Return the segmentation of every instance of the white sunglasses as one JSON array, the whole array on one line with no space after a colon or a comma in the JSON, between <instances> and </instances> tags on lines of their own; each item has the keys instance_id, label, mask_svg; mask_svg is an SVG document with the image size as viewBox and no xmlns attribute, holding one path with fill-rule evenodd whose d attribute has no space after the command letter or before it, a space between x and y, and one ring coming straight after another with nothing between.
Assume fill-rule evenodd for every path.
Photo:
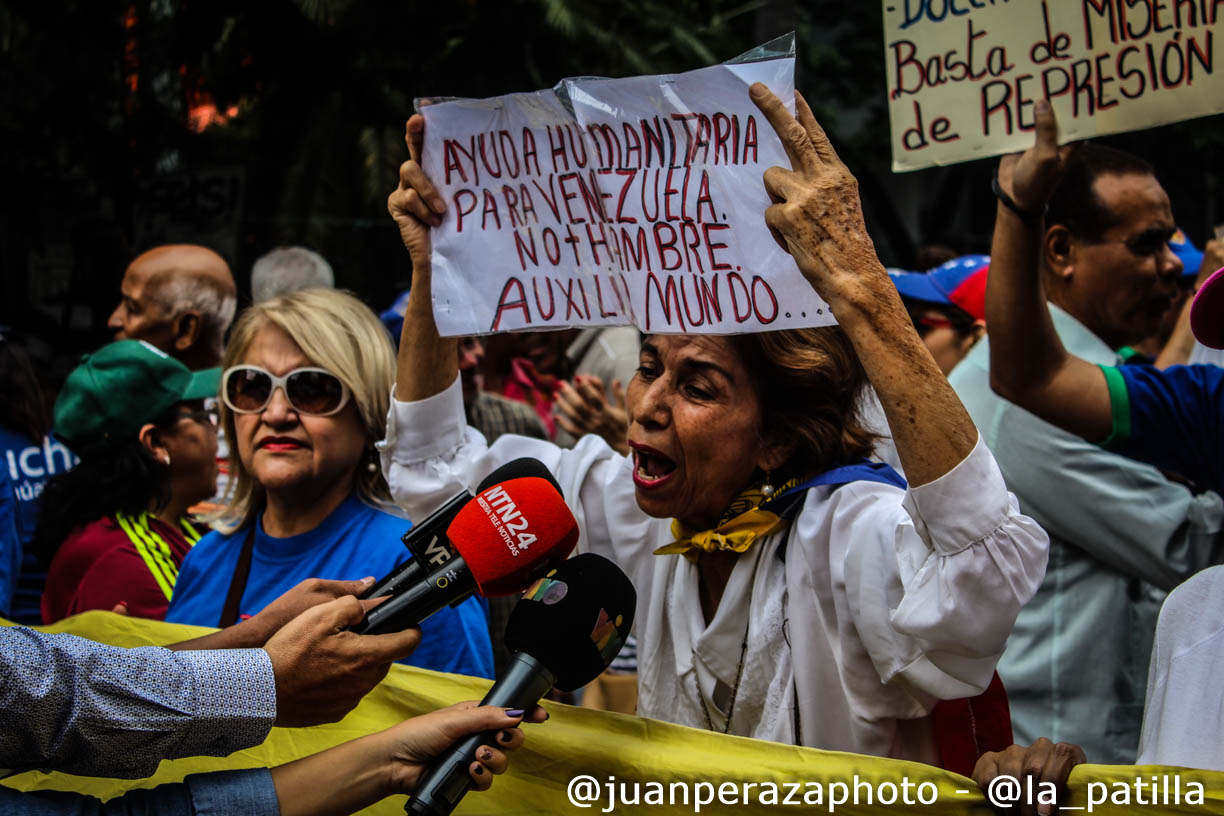
<instances>
[{"instance_id":1,"label":"white sunglasses","mask_svg":"<svg viewBox=\"0 0 1224 816\"><path fill-rule=\"evenodd\" d=\"M277 388L282 389L289 404L298 414L314 416L330 416L340 411L348 402L351 392L340 379L327 370L314 367L298 368L282 376L277 376L259 366L241 365L229 368L223 373L221 395L226 405L237 414L257 413L265 410Z\"/></svg>"}]
</instances>

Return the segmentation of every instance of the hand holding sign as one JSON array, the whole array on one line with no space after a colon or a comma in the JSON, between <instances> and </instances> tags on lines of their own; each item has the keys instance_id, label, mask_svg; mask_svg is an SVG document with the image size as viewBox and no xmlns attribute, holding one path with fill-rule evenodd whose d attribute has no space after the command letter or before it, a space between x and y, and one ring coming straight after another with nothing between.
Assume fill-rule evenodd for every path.
<instances>
[{"instance_id":1,"label":"hand holding sign","mask_svg":"<svg viewBox=\"0 0 1224 816\"><path fill-rule=\"evenodd\" d=\"M779 136L793 167L789 171L777 166L768 169L764 176L766 189L773 203L765 212L765 220L775 237L792 256L803 274L823 299L835 308L840 294L874 266L883 271L864 223L856 180L839 158L802 96L795 92L797 118L790 115L780 100L763 85L758 83L751 87L750 95Z\"/></svg>"},{"instance_id":2,"label":"hand holding sign","mask_svg":"<svg viewBox=\"0 0 1224 816\"><path fill-rule=\"evenodd\" d=\"M763 85L753 84L749 94L778 134L793 167L791 171L772 166L765 174L766 191L774 202L765 212L767 225L783 239L801 272L833 310L880 399L910 486L918 486L937 479L966 458L976 443L977 429L914 329L895 288L876 255L864 223L856 180L839 158L801 95L795 94L796 119L787 112L779 99Z\"/></svg>"},{"instance_id":3,"label":"hand holding sign","mask_svg":"<svg viewBox=\"0 0 1224 816\"><path fill-rule=\"evenodd\" d=\"M406 241L416 245L417 225L431 224L432 303L437 326L443 336L584 326L636 325L645 332L733 333L831 324L827 308L788 257L774 246L759 218L770 202L758 181L762 168L782 162L785 153L743 91L756 81L768 85L790 103L794 62L790 47L754 49L744 59L681 74L613 79L571 78L551 89L478 100L452 99L426 108L425 152L406 165L398 208ZM443 212L430 204L415 172L423 167L450 215L439 222L428 217Z\"/></svg>"},{"instance_id":4,"label":"hand holding sign","mask_svg":"<svg viewBox=\"0 0 1224 816\"><path fill-rule=\"evenodd\" d=\"M405 139L411 158L400 166L397 188L388 196L388 210L397 225L413 266L412 287L406 304L398 358L395 392L397 399L410 401L437 393L458 377L457 343L439 336L432 311L433 265L431 259L432 244L430 229L442 224L446 208L445 202L425 174L421 166L425 128L424 116L417 114L407 120ZM418 357L403 354L406 348L417 352Z\"/></svg>"},{"instance_id":5,"label":"hand holding sign","mask_svg":"<svg viewBox=\"0 0 1224 816\"><path fill-rule=\"evenodd\" d=\"M396 222L405 246L408 250L412 261L415 275L429 269L430 249L429 230L431 226L439 226L446 209L445 202L424 174L420 163L424 137L425 119L419 114L414 114L406 123L405 140L409 150L410 159L400 166L398 187L388 197L388 210Z\"/></svg>"}]
</instances>

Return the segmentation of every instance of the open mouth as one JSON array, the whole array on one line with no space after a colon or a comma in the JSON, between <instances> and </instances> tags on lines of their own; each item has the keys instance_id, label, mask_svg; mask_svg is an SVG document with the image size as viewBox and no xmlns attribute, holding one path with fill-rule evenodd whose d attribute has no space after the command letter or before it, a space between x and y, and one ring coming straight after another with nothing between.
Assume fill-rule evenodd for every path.
<instances>
[{"instance_id":1,"label":"open mouth","mask_svg":"<svg viewBox=\"0 0 1224 816\"><path fill-rule=\"evenodd\" d=\"M674 473L676 466L674 461L655 450L633 444L635 470L634 475L635 484L644 487L654 487L663 483Z\"/></svg>"}]
</instances>

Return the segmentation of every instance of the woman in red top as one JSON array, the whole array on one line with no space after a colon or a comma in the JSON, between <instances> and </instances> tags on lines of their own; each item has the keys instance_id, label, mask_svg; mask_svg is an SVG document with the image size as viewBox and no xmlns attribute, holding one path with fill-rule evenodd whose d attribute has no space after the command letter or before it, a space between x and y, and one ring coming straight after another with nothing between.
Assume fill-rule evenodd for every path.
<instances>
[{"instance_id":1,"label":"woman in red top","mask_svg":"<svg viewBox=\"0 0 1224 816\"><path fill-rule=\"evenodd\" d=\"M118 341L87 357L69 377L56 403L56 427L62 439L81 457L77 467L48 481L33 545L51 562L41 606L44 623L91 609L118 610L137 616L161 619L165 614L181 562L201 534L187 517L187 508L212 495L216 487L216 416L205 408L204 399L216 395L220 369L194 373L150 345L137 341Z\"/></svg>"}]
</instances>

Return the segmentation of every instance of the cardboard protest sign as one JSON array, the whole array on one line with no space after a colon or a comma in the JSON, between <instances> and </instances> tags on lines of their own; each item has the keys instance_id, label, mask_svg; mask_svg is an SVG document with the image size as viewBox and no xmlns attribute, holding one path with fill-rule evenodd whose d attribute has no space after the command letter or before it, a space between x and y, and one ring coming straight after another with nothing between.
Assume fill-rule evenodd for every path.
<instances>
[{"instance_id":1,"label":"cardboard protest sign","mask_svg":"<svg viewBox=\"0 0 1224 816\"><path fill-rule=\"evenodd\" d=\"M1035 101L1050 98L1064 142L1156 126L1224 111L1224 78L1214 70L1219 61L1215 28L1224 0L884 0L884 32L894 171L903 171L1008 153L1032 146Z\"/></svg>"},{"instance_id":2,"label":"cardboard protest sign","mask_svg":"<svg viewBox=\"0 0 1224 816\"><path fill-rule=\"evenodd\" d=\"M710 67L682 74L631 78L565 80L557 89L478 100L459 100L423 107L427 124L422 166L449 205L442 226L431 230L434 308L440 332L446 336L581 326L634 324L646 332L733 333L834 323L827 307L769 233L762 214L770 204L761 178L770 165L790 166L779 139L746 92L751 84L761 80L793 109L793 57Z\"/></svg>"}]
</instances>

